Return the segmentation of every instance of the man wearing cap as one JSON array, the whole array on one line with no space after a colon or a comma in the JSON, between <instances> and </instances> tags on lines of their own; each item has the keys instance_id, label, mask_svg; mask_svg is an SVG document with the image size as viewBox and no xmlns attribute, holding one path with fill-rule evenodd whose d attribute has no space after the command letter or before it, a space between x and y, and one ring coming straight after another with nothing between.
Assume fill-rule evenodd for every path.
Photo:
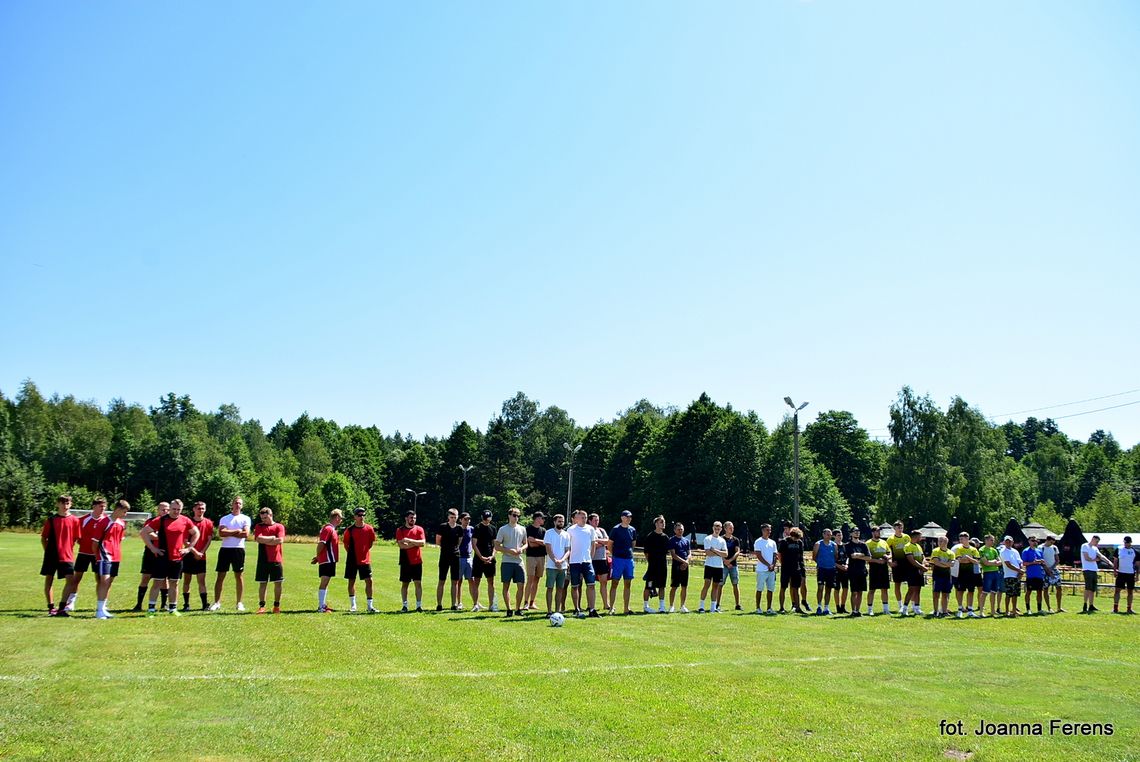
<instances>
[{"instance_id":1,"label":"man wearing cap","mask_svg":"<svg viewBox=\"0 0 1140 762\"><path fill-rule=\"evenodd\" d=\"M341 509L334 509L330 512L329 521L321 530L318 537L316 552L310 563L318 566L319 585L318 594L318 613L331 613L331 609L327 607L327 591L328 585L332 578L336 576L336 566L339 556L339 537L337 529L344 518Z\"/></svg>"},{"instance_id":2,"label":"man wearing cap","mask_svg":"<svg viewBox=\"0 0 1140 762\"><path fill-rule=\"evenodd\" d=\"M451 610L458 610L460 587L462 576L459 552L459 547L463 537L463 529L459 524L458 509L448 509L446 521L437 527L435 541L439 550L436 612L442 611L444 587L450 574L450 584Z\"/></svg>"},{"instance_id":3,"label":"man wearing cap","mask_svg":"<svg viewBox=\"0 0 1140 762\"><path fill-rule=\"evenodd\" d=\"M1055 592L1056 604L1056 613L1065 612L1061 605L1062 590L1059 563L1059 549L1056 544L1056 537L1051 534L1046 537L1045 545L1041 549L1045 572L1045 581L1046 587L1045 602L1049 613L1054 613L1051 605L1049 592L1051 588Z\"/></svg>"},{"instance_id":4,"label":"man wearing cap","mask_svg":"<svg viewBox=\"0 0 1140 762\"><path fill-rule=\"evenodd\" d=\"M1135 570L1136 552L1132 545L1132 540L1131 536L1125 536L1123 540L1124 546L1119 549L1114 565L1116 577L1114 595L1114 604L1113 609L1114 613L1119 613L1119 602L1121 590L1127 590L1126 600L1127 610L1123 613L1129 615L1134 614L1133 607L1133 597L1135 585Z\"/></svg>"},{"instance_id":5,"label":"man wearing cap","mask_svg":"<svg viewBox=\"0 0 1140 762\"><path fill-rule=\"evenodd\" d=\"M481 611L483 607L479 602L479 579L486 579L489 606L489 610L494 612L498 610L495 600L494 583L496 567L494 542L497 535L497 528L491 523L492 515L491 510L484 510L481 515L481 520L473 529L473 536L472 547L474 554L473 563L473 583L472 592L473 602L472 611Z\"/></svg>"},{"instance_id":6,"label":"man wearing cap","mask_svg":"<svg viewBox=\"0 0 1140 762\"><path fill-rule=\"evenodd\" d=\"M1022 556L1013 546L1013 538L1007 534L1003 539L1003 547L999 553L999 557L1002 565L1005 597L1004 612L1006 616L1015 617L1020 614L1018 607L1020 595L1020 578L1024 572ZM1010 610L1012 604L1012 613Z\"/></svg>"},{"instance_id":7,"label":"man wearing cap","mask_svg":"<svg viewBox=\"0 0 1140 762\"><path fill-rule=\"evenodd\" d=\"M874 596L876 591L881 591L881 598L882 612L885 616L890 614L888 599L888 592L890 585L889 562L890 548L887 542L880 537L881 531L880 526L871 526L871 532L872 538L867 542L868 554L869 586L868 601L868 616L874 616Z\"/></svg>"},{"instance_id":8,"label":"man wearing cap","mask_svg":"<svg viewBox=\"0 0 1140 762\"><path fill-rule=\"evenodd\" d=\"M364 521L366 510L359 506L353 513L354 522L343 533L342 544L346 555L345 570L345 578L348 582L347 589L350 604L349 612L354 614L357 610L356 583L358 579L365 580L367 608L367 614L379 613L374 605L373 588L373 574L371 566L371 550L376 540L375 529Z\"/></svg>"},{"instance_id":9,"label":"man wearing cap","mask_svg":"<svg viewBox=\"0 0 1140 762\"><path fill-rule=\"evenodd\" d=\"M961 619L967 615L972 618L977 617L974 607L974 591L979 588L981 576L979 571L980 555L977 549L972 546L968 532L960 532L959 537L959 542L951 548L958 568L958 574L954 581L957 603L957 618ZM963 608L963 596L965 592L966 609Z\"/></svg>"},{"instance_id":10,"label":"man wearing cap","mask_svg":"<svg viewBox=\"0 0 1140 762\"><path fill-rule=\"evenodd\" d=\"M633 549L637 539L637 530L631 526L632 514L628 509L621 512L619 524L613 527L609 534L609 539L613 564L611 573L610 600L610 614L616 611L616 597L619 581L623 582L623 594L624 614L630 614L630 591L634 573Z\"/></svg>"},{"instance_id":11,"label":"man wearing cap","mask_svg":"<svg viewBox=\"0 0 1140 762\"><path fill-rule=\"evenodd\" d=\"M536 601L537 591L545 569L546 551L544 541L546 531L544 527L545 517L543 511L535 511L532 515L531 523L526 527L527 541L525 560L526 566L525 571L527 580L523 609L528 610L537 610Z\"/></svg>"},{"instance_id":12,"label":"man wearing cap","mask_svg":"<svg viewBox=\"0 0 1140 762\"><path fill-rule=\"evenodd\" d=\"M1090 540L1081 546L1081 553L1082 571L1084 579L1084 601L1082 609L1082 614L1090 614L1098 611L1095 606L1095 598L1098 586L1099 570L1099 561L1103 560L1107 565L1112 563L1099 550L1099 536L1094 535Z\"/></svg>"},{"instance_id":13,"label":"man wearing cap","mask_svg":"<svg viewBox=\"0 0 1140 762\"><path fill-rule=\"evenodd\" d=\"M519 524L520 511L513 507L508 510L508 523L499 528L494 543L494 549L503 555L500 569L502 589L502 598L506 607L506 617L512 617L516 611L521 614L522 602L525 583L525 574L523 564L523 559L527 543L526 532ZM512 611L510 597L510 586L513 582L515 586L515 607Z\"/></svg>"},{"instance_id":14,"label":"man wearing cap","mask_svg":"<svg viewBox=\"0 0 1140 762\"><path fill-rule=\"evenodd\" d=\"M1037 614L1042 616L1042 600L1044 596L1045 580L1045 571L1042 551L1038 547L1037 537L1028 537L1029 545L1022 552L1023 568L1025 572L1025 578L1026 616L1031 615L1031 601L1032 593L1036 592L1037 604Z\"/></svg>"},{"instance_id":15,"label":"man wearing cap","mask_svg":"<svg viewBox=\"0 0 1140 762\"><path fill-rule=\"evenodd\" d=\"M920 604L922 588L926 582L924 576L928 566L924 562L924 555L921 543L922 537L920 530L912 530L910 534L910 540L904 547L904 554L902 562L895 570L905 570L907 586L906 602L910 616L923 616ZM907 612L900 609L900 616L906 616Z\"/></svg>"},{"instance_id":16,"label":"man wearing cap","mask_svg":"<svg viewBox=\"0 0 1140 762\"><path fill-rule=\"evenodd\" d=\"M416 600L415 612L422 612L422 550L427 541L423 528L417 525L415 511L408 509L404 515L405 524L396 530L396 542L400 550L399 560L402 606L401 613L408 613L408 585L414 583Z\"/></svg>"}]
</instances>

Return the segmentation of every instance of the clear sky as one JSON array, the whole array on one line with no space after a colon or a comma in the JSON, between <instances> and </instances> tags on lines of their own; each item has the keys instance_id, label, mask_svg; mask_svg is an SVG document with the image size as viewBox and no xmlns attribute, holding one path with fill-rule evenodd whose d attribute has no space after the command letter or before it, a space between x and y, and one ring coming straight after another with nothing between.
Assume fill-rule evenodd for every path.
<instances>
[{"instance_id":1,"label":"clear sky","mask_svg":"<svg viewBox=\"0 0 1140 762\"><path fill-rule=\"evenodd\" d=\"M50 3L14 0L0 4L0 386L9 397L28 376L45 392L153 404L167 391L188 394L205 410L230 401L268 426L303 412L392 431L445 435L462 418L481 428L515 390L566 409L581 424L609 418L639 399L683 406L703 392L776 423L786 394L812 403L805 413L849 409L871 430L886 426L888 405L904 383L944 405L957 393L991 416L1130 391L1129 395L1041 411L1041 418L1140 401L1135 294L1140 272L1140 6L1133 2L871 3L812 2L432 3ZM1140 404L1058 421L1071 436L1111 429L1126 447L1140 441Z\"/></svg>"}]
</instances>

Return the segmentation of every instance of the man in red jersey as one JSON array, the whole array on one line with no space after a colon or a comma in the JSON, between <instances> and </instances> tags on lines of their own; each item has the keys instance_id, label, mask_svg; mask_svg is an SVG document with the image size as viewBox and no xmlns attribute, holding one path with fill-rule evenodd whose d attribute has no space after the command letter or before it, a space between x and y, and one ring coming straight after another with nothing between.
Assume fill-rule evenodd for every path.
<instances>
[{"instance_id":1,"label":"man in red jersey","mask_svg":"<svg viewBox=\"0 0 1140 762\"><path fill-rule=\"evenodd\" d=\"M339 540L337 529L344 518L341 509L335 509L330 512L329 523L322 528L317 541L317 552L310 564L318 564L318 572L320 581L318 593L318 613L328 613L333 610L326 606L327 598L327 590L330 580L336 576L336 565L339 554Z\"/></svg>"},{"instance_id":2,"label":"man in red jersey","mask_svg":"<svg viewBox=\"0 0 1140 762\"><path fill-rule=\"evenodd\" d=\"M373 575L371 567L370 551L376 539L375 529L363 521L366 513L364 508L359 507L354 510L354 522L343 534L343 544L346 554L345 577L348 581L348 592L350 603L349 613L357 612L356 593L356 582L359 578L365 581L367 606L367 614L377 613L373 600Z\"/></svg>"},{"instance_id":3,"label":"man in red jersey","mask_svg":"<svg viewBox=\"0 0 1140 762\"><path fill-rule=\"evenodd\" d=\"M121 544L126 528L125 517L131 506L126 500L118 500L103 536L95 540L95 547L97 559L97 600L96 619L110 619L113 615L107 610L108 594L114 579L118 574L121 558Z\"/></svg>"},{"instance_id":4,"label":"man in red jersey","mask_svg":"<svg viewBox=\"0 0 1140 762\"><path fill-rule=\"evenodd\" d=\"M422 549L426 542L426 537L423 528L416 524L416 513L409 509L405 514L405 524L396 530L396 539L400 552L399 561L402 603L402 613L408 613L408 584L414 582L416 598L416 612L422 612Z\"/></svg>"},{"instance_id":5,"label":"man in red jersey","mask_svg":"<svg viewBox=\"0 0 1140 762\"><path fill-rule=\"evenodd\" d=\"M274 583L273 613L280 613L280 602L283 578L283 555L282 546L285 536L285 529L283 525L274 522L272 509L263 506L259 512L259 522L255 525L253 537L258 546L258 558L255 579L259 584L259 605L258 614L266 614L266 591L269 581Z\"/></svg>"},{"instance_id":6,"label":"man in red jersey","mask_svg":"<svg viewBox=\"0 0 1140 762\"><path fill-rule=\"evenodd\" d=\"M147 595L148 585L153 577L158 577L161 584L162 606L166 608L168 593L165 580L160 573L162 569L161 560L144 544L140 580L138 588L136 605L131 611L141 612L143 602ZM170 505L166 502L159 502L156 507L156 515L147 521L143 526L157 530L163 518L168 514Z\"/></svg>"},{"instance_id":7,"label":"man in red jersey","mask_svg":"<svg viewBox=\"0 0 1140 762\"><path fill-rule=\"evenodd\" d=\"M80 525L79 550L75 560L75 572L65 586L63 597L65 602L64 610L70 613L74 612L79 586L85 574L90 569L98 579L97 559L93 544L95 537L102 537L111 519L105 513L107 502L103 497L96 497L92 502L90 514L79 519Z\"/></svg>"},{"instance_id":8,"label":"man in red jersey","mask_svg":"<svg viewBox=\"0 0 1140 762\"><path fill-rule=\"evenodd\" d=\"M47 519L41 532L41 542L44 551L40 574L45 577L44 593L46 598L49 615L69 616L62 607L57 611L54 604L53 578L68 580L73 576L75 559L74 547L79 537L80 527L78 518L69 514L73 499L68 495L59 495L56 504L56 514Z\"/></svg>"},{"instance_id":9,"label":"man in red jersey","mask_svg":"<svg viewBox=\"0 0 1140 762\"><path fill-rule=\"evenodd\" d=\"M212 520L205 517L206 505L203 501L198 501L193 504L191 522L199 531L198 539L183 560L183 611L190 611L190 586L193 577L197 577L199 594L202 610L208 610L206 579L207 565L206 552L213 539L214 531L214 524Z\"/></svg>"},{"instance_id":10,"label":"man in red jersey","mask_svg":"<svg viewBox=\"0 0 1140 762\"><path fill-rule=\"evenodd\" d=\"M176 499L170 502L168 514L160 519L158 530L145 525L139 535L159 560L162 567L161 572L154 575L149 596L148 616L154 616L156 612L156 600L160 586L164 581L169 590L167 613L179 615L177 607L177 590L182 571L183 556L188 553L198 540L198 530L188 517L182 515L183 504L181 500Z\"/></svg>"}]
</instances>

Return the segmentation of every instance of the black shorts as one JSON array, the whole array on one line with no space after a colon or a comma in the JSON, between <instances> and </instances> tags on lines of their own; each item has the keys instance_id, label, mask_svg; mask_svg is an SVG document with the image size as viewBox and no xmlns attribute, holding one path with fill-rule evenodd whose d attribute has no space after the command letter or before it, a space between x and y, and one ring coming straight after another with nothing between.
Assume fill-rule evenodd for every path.
<instances>
[{"instance_id":1,"label":"black shorts","mask_svg":"<svg viewBox=\"0 0 1140 762\"><path fill-rule=\"evenodd\" d=\"M318 577L336 577L336 562L330 563L322 563L318 565Z\"/></svg>"},{"instance_id":2,"label":"black shorts","mask_svg":"<svg viewBox=\"0 0 1140 762\"><path fill-rule=\"evenodd\" d=\"M65 579L73 574L75 566L73 562L60 562L53 552L52 554L45 554L41 567L40 575L50 577L54 575L59 579Z\"/></svg>"},{"instance_id":3,"label":"black shorts","mask_svg":"<svg viewBox=\"0 0 1140 762\"><path fill-rule=\"evenodd\" d=\"M706 565L704 568L704 580L710 580L715 584L721 584L723 577L723 567L711 567Z\"/></svg>"},{"instance_id":4,"label":"black shorts","mask_svg":"<svg viewBox=\"0 0 1140 762\"><path fill-rule=\"evenodd\" d=\"M652 587L658 590L664 589L667 585L667 579L668 575L666 566L662 565L656 567L651 565L646 571L643 576L643 580Z\"/></svg>"},{"instance_id":5,"label":"black shorts","mask_svg":"<svg viewBox=\"0 0 1140 762\"><path fill-rule=\"evenodd\" d=\"M1026 577L1025 582L1027 591L1040 591L1044 590L1045 582L1044 578L1032 577Z\"/></svg>"},{"instance_id":6,"label":"black shorts","mask_svg":"<svg viewBox=\"0 0 1140 762\"><path fill-rule=\"evenodd\" d=\"M830 590L835 589L837 585L836 580L836 575L837 569L833 568L827 569L823 569L817 568L817 584L821 585Z\"/></svg>"},{"instance_id":7,"label":"black shorts","mask_svg":"<svg viewBox=\"0 0 1140 762\"><path fill-rule=\"evenodd\" d=\"M906 585L909 587L923 587L925 584L925 575L923 571L917 567L911 566L908 570L908 575L904 577Z\"/></svg>"},{"instance_id":8,"label":"black shorts","mask_svg":"<svg viewBox=\"0 0 1140 762\"><path fill-rule=\"evenodd\" d=\"M205 557L199 558L191 554L183 556L183 574L190 574L194 575L207 573L207 560Z\"/></svg>"},{"instance_id":9,"label":"black shorts","mask_svg":"<svg viewBox=\"0 0 1140 762\"><path fill-rule=\"evenodd\" d=\"M836 582L835 587L838 588L847 589L849 584L848 570L838 569L836 571Z\"/></svg>"},{"instance_id":10,"label":"black shorts","mask_svg":"<svg viewBox=\"0 0 1140 762\"><path fill-rule=\"evenodd\" d=\"M789 587L798 588L801 584L805 577L799 568L790 569L787 567L781 567L780 580L780 587L782 591L788 589Z\"/></svg>"},{"instance_id":11,"label":"black shorts","mask_svg":"<svg viewBox=\"0 0 1140 762\"><path fill-rule=\"evenodd\" d=\"M674 563L672 567L670 586L672 588L683 587L687 587L689 582L689 566L682 567L678 564Z\"/></svg>"},{"instance_id":12,"label":"black shorts","mask_svg":"<svg viewBox=\"0 0 1140 762\"><path fill-rule=\"evenodd\" d=\"M856 573L854 574L848 573L848 581L850 592L865 592L867 589L867 575Z\"/></svg>"},{"instance_id":13,"label":"black shorts","mask_svg":"<svg viewBox=\"0 0 1140 762\"><path fill-rule=\"evenodd\" d=\"M356 564L351 562L346 563L345 572L345 579L352 580L354 579L367 580L372 578L372 570L370 564Z\"/></svg>"},{"instance_id":14,"label":"black shorts","mask_svg":"<svg viewBox=\"0 0 1140 762\"><path fill-rule=\"evenodd\" d=\"M244 569L246 548L232 547L221 547L218 552L217 562L215 569L216 572L227 572L232 571L236 573L241 573Z\"/></svg>"},{"instance_id":15,"label":"black shorts","mask_svg":"<svg viewBox=\"0 0 1140 762\"><path fill-rule=\"evenodd\" d=\"M441 555L438 564L438 580L442 582L446 580L450 574L451 581L458 581L462 579L460 561L458 557L445 557Z\"/></svg>"},{"instance_id":16,"label":"black shorts","mask_svg":"<svg viewBox=\"0 0 1140 762\"><path fill-rule=\"evenodd\" d=\"M608 560L602 560L596 559L592 561L594 572L596 577L605 576L609 577L611 570Z\"/></svg>"},{"instance_id":17,"label":"black shorts","mask_svg":"<svg viewBox=\"0 0 1140 762\"><path fill-rule=\"evenodd\" d=\"M403 583L418 581L422 580L422 573L423 565L422 564L414 564L400 565L399 581Z\"/></svg>"},{"instance_id":18,"label":"black shorts","mask_svg":"<svg viewBox=\"0 0 1140 762\"><path fill-rule=\"evenodd\" d=\"M154 577L161 576L164 571L164 566L161 558L144 549L140 571L141 574Z\"/></svg>"},{"instance_id":19,"label":"black shorts","mask_svg":"<svg viewBox=\"0 0 1140 762\"><path fill-rule=\"evenodd\" d=\"M871 564L869 567L869 589L873 591L878 590L885 590L889 589L890 584L888 567L882 564Z\"/></svg>"},{"instance_id":20,"label":"black shorts","mask_svg":"<svg viewBox=\"0 0 1140 762\"><path fill-rule=\"evenodd\" d=\"M972 591L980 588L980 576L973 572L965 574L960 571L959 575L954 581L954 586L956 590L963 591Z\"/></svg>"},{"instance_id":21,"label":"black shorts","mask_svg":"<svg viewBox=\"0 0 1140 762\"><path fill-rule=\"evenodd\" d=\"M1098 586L1099 576L1097 571L1083 570L1084 588L1087 591L1096 591Z\"/></svg>"},{"instance_id":22,"label":"black shorts","mask_svg":"<svg viewBox=\"0 0 1140 762\"><path fill-rule=\"evenodd\" d=\"M494 581L496 573L497 562L493 561L489 563L476 559L472 561L473 571L473 578L477 580L485 577Z\"/></svg>"},{"instance_id":23,"label":"black shorts","mask_svg":"<svg viewBox=\"0 0 1140 762\"><path fill-rule=\"evenodd\" d=\"M1125 589L1131 591L1135 589L1135 573L1117 573L1115 584L1116 589Z\"/></svg>"},{"instance_id":24,"label":"black shorts","mask_svg":"<svg viewBox=\"0 0 1140 762\"><path fill-rule=\"evenodd\" d=\"M100 565L99 570L101 574L113 578L117 577L119 572L120 562L116 561L103 561Z\"/></svg>"},{"instance_id":25,"label":"black shorts","mask_svg":"<svg viewBox=\"0 0 1140 762\"><path fill-rule=\"evenodd\" d=\"M259 583L275 582L279 582L283 581L283 566L281 562L270 562L259 559L256 566L255 581Z\"/></svg>"},{"instance_id":26,"label":"black shorts","mask_svg":"<svg viewBox=\"0 0 1140 762\"><path fill-rule=\"evenodd\" d=\"M93 554L77 553L74 568L75 573L84 573L90 570L97 573L97 567L98 563L96 558Z\"/></svg>"},{"instance_id":27,"label":"black shorts","mask_svg":"<svg viewBox=\"0 0 1140 762\"><path fill-rule=\"evenodd\" d=\"M183 573L183 563L182 559L176 560L164 559L162 564L163 570L161 574L157 574L154 576L163 577L168 580L176 580L180 579Z\"/></svg>"}]
</instances>

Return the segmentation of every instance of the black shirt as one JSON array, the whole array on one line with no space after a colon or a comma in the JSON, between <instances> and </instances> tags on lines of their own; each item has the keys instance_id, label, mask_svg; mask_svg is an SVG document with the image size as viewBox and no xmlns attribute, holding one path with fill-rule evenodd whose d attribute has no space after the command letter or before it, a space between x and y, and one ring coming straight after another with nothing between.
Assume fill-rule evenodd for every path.
<instances>
[{"instance_id":1,"label":"black shirt","mask_svg":"<svg viewBox=\"0 0 1140 762\"><path fill-rule=\"evenodd\" d=\"M497 528L492 524L485 525L481 521L473 527L473 538L477 549L480 555L487 557L491 556L494 550L494 541L497 534Z\"/></svg>"},{"instance_id":2,"label":"black shirt","mask_svg":"<svg viewBox=\"0 0 1140 762\"><path fill-rule=\"evenodd\" d=\"M863 576L866 572L866 563L864 560L851 558L855 554L860 554L866 556L870 555L867 545L861 541L849 541L844 547L844 551L848 559L848 575Z\"/></svg>"},{"instance_id":3,"label":"black shirt","mask_svg":"<svg viewBox=\"0 0 1140 762\"><path fill-rule=\"evenodd\" d=\"M786 538L778 543L778 550L780 554L782 568L789 570L802 568L803 564L804 545L801 540Z\"/></svg>"},{"instance_id":4,"label":"black shirt","mask_svg":"<svg viewBox=\"0 0 1140 762\"><path fill-rule=\"evenodd\" d=\"M837 566L842 565L848 565L848 555L846 547L846 544L836 543L836 560Z\"/></svg>"},{"instance_id":5,"label":"black shirt","mask_svg":"<svg viewBox=\"0 0 1140 762\"><path fill-rule=\"evenodd\" d=\"M531 525L526 526L525 531L528 539L538 539L541 543L544 539L546 529ZM526 549L525 556L529 558L544 558L547 554L544 546L533 547L528 543Z\"/></svg>"},{"instance_id":6,"label":"black shirt","mask_svg":"<svg viewBox=\"0 0 1140 762\"><path fill-rule=\"evenodd\" d=\"M437 527L436 534L440 537L439 550L441 559L451 560L459 557L459 547L460 543L463 538L464 529L457 523L454 527L445 522Z\"/></svg>"},{"instance_id":7,"label":"black shirt","mask_svg":"<svg viewBox=\"0 0 1140 762\"><path fill-rule=\"evenodd\" d=\"M664 533L651 532L643 541L643 546L647 561L648 566L655 568L665 568L668 557L669 541L669 536Z\"/></svg>"},{"instance_id":8,"label":"black shirt","mask_svg":"<svg viewBox=\"0 0 1140 762\"><path fill-rule=\"evenodd\" d=\"M735 558L729 563L727 559L733 557L738 551L739 543L739 539L735 536L731 538L725 537L727 549L726 566L735 565L737 560Z\"/></svg>"}]
</instances>

